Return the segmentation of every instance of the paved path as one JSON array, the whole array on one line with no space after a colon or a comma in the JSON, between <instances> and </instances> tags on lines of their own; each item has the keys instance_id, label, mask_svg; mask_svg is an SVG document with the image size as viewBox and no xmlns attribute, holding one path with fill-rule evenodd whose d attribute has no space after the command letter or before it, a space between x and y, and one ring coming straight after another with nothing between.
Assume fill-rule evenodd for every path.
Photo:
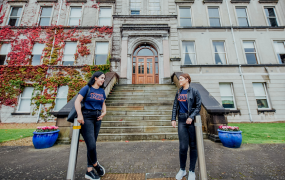
<instances>
[{"instance_id":1,"label":"paved path","mask_svg":"<svg viewBox=\"0 0 285 180\"><path fill-rule=\"evenodd\" d=\"M97 143L99 162L105 167L107 174L102 180L110 179L119 180L136 180L145 179L145 173L147 173L147 179L151 179L165 176L174 177L175 173L179 170L178 141L158 141L154 142L103 142ZM258 180L279 179L285 179L285 144L265 144L261 145L247 144L243 144L241 148L237 149L224 148L221 143L215 143L205 139L205 150L208 175L209 179L254 179ZM52 148L37 150L32 147L0 147L0 180L9 179L65 179L69 154L70 145L57 145ZM76 174L76 179L83 179L86 168L86 148L84 143L80 143ZM120 173L119 175L114 173Z\"/></svg>"}]
</instances>

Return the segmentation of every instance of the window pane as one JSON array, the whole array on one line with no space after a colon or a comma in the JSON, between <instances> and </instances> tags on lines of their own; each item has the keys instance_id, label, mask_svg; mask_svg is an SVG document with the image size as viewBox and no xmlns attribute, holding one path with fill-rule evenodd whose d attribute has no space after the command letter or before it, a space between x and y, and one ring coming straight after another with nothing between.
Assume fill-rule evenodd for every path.
<instances>
[{"instance_id":1,"label":"window pane","mask_svg":"<svg viewBox=\"0 0 285 180\"><path fill-rule=\"evenodd\" d=\"M95 58L95 64L97 65L101 65L106 64L107 56L109 55L105 54L106 55L102 54L98 54L100 55L96 55Z\"/></svg>"},{"instance_id":2,"label":"window pane","mask_svg":"<svg viewBox=\"0 0 285 180\"><path fill-rule=\"evenodd\" d=\"M76 52L76 50L77 42L66 42L64 52L64 54L72 54L72 57Z\"/></svg>"},{"instance_id":3,"label":"window pane","mask_svg":"<svg viewBox=\"0 0 285 180\"><path fill-rule=\"evenodd\" d=\"M269 26L276 27L278 26L276 18L268 18L268 22Z\"/></svg>"},{"instance_id":4,"label":"window pane","mask_svg":"<svg viewBox=\"0 0 285 180\"><path fill-rule=\"evenodd\" d=\"M102 17L111 17L112 12L111 14L111 8L100 8L100 12L99 16Z\"/></svg>"},{"instance_id":5,"label":"window pane","mask_svg":"<svg viewBox=\"0 0 285 180\"><path fill-rule=\"evenodd\" d=\"M158 63L155 63L155 74L158 74Z\"/></svg>"},{"instance_id":6,"label":"window pane","mask_svg":"<svg viewBox=\"0 0 285 180\"><path fill-rule=\"evenodd\" d=\"M3 54L7 55L11 50L11 44L9 43L10 44L4 43L6 44L2 44L0 54L5 55Z\"/></svg>"},{"instance_id":7,"label":"window pane","mask_svg":"<svg viewBox=\"0 0 285 180\"><path fill-rule=\"evenodd\" d=\"M274 8L266 8L265 11L267 17L275 17L275 15Z\"/></svg>"},{"instance_id":8,"label":"window pane","mask_svg":"<svg viewBox=\"0 0 285 180\"><path fill-rule=\"evenodd\" d=\"M110 26L111 24L111 18L100 18L99 21L99 26Z\"/></svg>"},{"instance_id":9,"label":"window pane","mask_svg":"<svg viewBox=\"0 0 285 180\"><path fill-rule=\"evenodd\" d=\"M234 103L233 97L231 96L224 96L226 97L221 97L223 107L226 108L235 108Z\"/></svg>"},{"instance_id":10,"label":"window pane","mask_svg":"<svg viewBox=\"0 0 285 180\"><path fill-rule=\"evenodd\" d=\"M68 92L68 86L61 86L58 88L57 97L58 98L67 98Z\"/></svg>"},{"instance_id":11,"label":"window pane","mask_svg":"<svg viewBox=\"0 0 285 180\"><path fill-rule=\"evenodd\" d=\"M149 49L145 48L146 49L142 49L138 52L137 56L154 56L153 52Z\"/></svg>"},{"instance_id":12,"label":"window pane","mask_svg":"<svg viewBox=\"0 0 285 180\"><path fill-rule=\"evenodd\" d=\"M20 17L21 15L22 8L20 7L12 7L12 11L10 16L16 16Z\"/></svg>"},{"instance_id":13,"label":"window pane","mask_svg":"<svg viewBox=\"0 0 285 180\"><path fill-rule=\"evenodd\" d=\"M183 49L183 53L195 53L194 44L194 42L192 41L183 41L182 43Z\"/></svg>"},{"instance_id":14,"label":"window pane","mask_svg":"<svg viewBox=\"0 0 285 180\"><path fill-rule=\"evenodd\" d=\"M8 25L13 26L18 26L19 20L19 18L10 18L9 23Z\"/></svg>"},{"instance_id":15,"label":"window pane","mask_svg":"<svg viewBox=\"0 0 285 180\"><path fill-rule=\"evenodd\" d=\"M72 61L72 66L74 62L74 55L64 55L63 57L63 61ZM63 65L65 65L64 63ZM66 65L68 65L67 63Z\"/></svg>"},{"instance_id":16,"label":"window pane","mask_svg":"<svg viewBox=\"0 0 285 180\"><path fill-rule=\"evenodd\" d=\"M282 42L274 41L274 45L276 53L281 54L285 54L285 51L284 42ZM2 53L2 48L1 51Z\"/></svg>"},{"instance_id":17,"label":"window pane","mask_svg":"<svg viewBox=\"0 0 285 180\"><path fill-rule=\"evenodd\" d=\"M41 55L33 55L32 61L32 65L40 65L41 57Z\"/></svg>"},{"instance_id":18,"label":"window pane","mask_svg":"<svg viewBox=\"0 0 285 180\"><path fill-rule=\"evenodd\" d=\"M26 112L30 112L31 106L30 107L31 102L31 99L21 99L19 107L19 110L18 111Z\"/></svg>"},{"instance_id":19,"label":"window pane","mask_svg":"<svg viewBox=\"0 0 285 180\"><path fill-rule=\"evenodd\" d=\"M42 7L42 11L41 16L51 16L52 8L50 7Z\"/></svg>"},{"instance_id":20,"label":"window pane","mask_svg":"<svg viewBox=\"0 0 285 180\"><path fill-rule=\"evenodd\" d=\"M133 63L133 72L135 75L136 64L137 63Z\"/></svg>"},{"instance_id":21,"label":"window pane","mask_svg":"<svg viewBox=\"0 0 285 180\"><path fill-rule=\"evenodd\" d=\"M218 64L226 64L226 54L224 53L215 53L215 63Z\"/></svg>"},{"instance_id":22,"label":"window pane","mask_svg":"<svg viewBox=\"0 0 285 180\"><path fill-rule=\"evenodd\" d=\"M67 103L67 98L65 99L56 99L56 103L54 109L56 111L58 111L64 107Z\"/></svg>"},{"instance_id":23,"label":"window pane","mask_svg":"<svg viewBox=\"0 0 285 180\"><path fill-rule=\"evenodd\" d=\"M220 53L224 53L225 51L224 46L224 42L222 41L213 41L214 51Z\"/></svg>"},{"instance_id":24,"label":"window pane","mask_svg":"<svg viewBox=\"0 0 285 180\"><path fill-rule=\"evenodd\" d=\"M131 15L139 15L140 13L140 11L138 10L132 10L131 13Z\"/></svg>"},{"instance_id":25,"label":"window pane","mask_svg":"<svg viewBox=\"0 0 285 180\"><path fill-rule=\"evenodd\" d=\"M238 18L239 26L248 26L248 23L247 18Z\"/></svg>"},{"instance_id":26,"label":"window pane","mask_svg":"<svg viewBox=\"0 0 285 180\"><path fill-rule=\"evenodd\" d=\"M108 48L109 45L109 42L96 42L96 45L95 54L108 54L109 50L108 51L109 46Z\"/></svg>"},{"instance_id":27,"label":"window pane","mask_svg":"<svg viewBox=\"0 0 285 180\"><path fill-rule=\"evenodd\" d=\"M6 55L0 55L0 65L4 65L6 57Z\"/></svg>"},{"instance_id":28,"label":"window pane","mask_svg":"<svg viewBox=\"0 0 285 180\"><path fill-rule=\"evenodd\" d=\"M237 8L236 11L238 17L247 17L246 10L245 8Z\"/></svg>"},{"instance_id":29,"label":"window pane","mask_svg":"<svg viewBox=\"0 0 285 180\"><path fill-rule=\"evenodd\" d=\"M180 19L180 26L192 26L191 21L190 17L189 19L187 18L188 19L184 18L182 19Z\"/></svg>"},{"instance_id":30,"label":"window pane","mask_svg":"<svg viewBox=\"0 0 285 180\"><path fill-rule=\"evenodd\" d=\"M22 93L21 97L24 98L31 98L32 94L32 93L34 89L33 87L25 87L23 92Z\"/></svg>"},{"instance_id":31,"label":"window pane","mask_svg":"<svg viewBox=\"0 0 285 180\"><path fill-rule=\"evenodd\" d=\"M71 7L70 16L71 17L81 17L81 9L83 8L79 7Z\"/></svg>"},{"instance_id":32,"label":"window pane","mask_svg":"<svg viewBox=\"0 0 285 180\"><path fill-rule=\"evenodd\" d=\"M219 13L218 8L208 8L209 17L219 17Z\"/></svg>"},{"instance_id":33,"label":"window pane","mask_svg":"<svg viewBox=\"0 0 285 180\"><path fill-rule=\"evenodd\" d=\"M190 8L181 8L179 9L180 11L180 17L191 17Z\"/></svg>"},{"instance_id":34,"label":"window pane","mask_svg":"<svg viewBox=\"0 0 285 180\"><path fill-rule=\"evenodd\" d=\"M35 42L33 49L32 54L42 54L42 52L44 48L45 45L44 44L36 43Z\"/></svg>"},{"instance_id":35,"label":"window pane","mask_svg":"<svg viewBox=\"0 0 285 180\"><path fill-rule=\"evenodd\" d=\"M256 102L257 100L257 104L258 108L269 108L268 104L267 99L257 99Z\"/></svg>"},{"instance_id":36,"label":"window pane","mask_svg":"<svg viewBox=\"0 0 285 180\"><path fill-rule=\"evenodd\" d=\"M243 43L245 52L257 52L255 51L254 42L253 41L244 41Z\"/></svg>"},{"instance_id":37,"label":"window pane","mask_svg":"<svg viewBox=\"0 0 285 180\"><path fill-rule=\"evenodd\" d=\"M248 65L249 64L257 64L257 60L256 55L255 53L246 53L246 57Z\"/></svg>"},{"instance_id":38,"label":"window pane","mask_svg":"<svg viewBox=\"0 0 285 180\"><path fill-rule=\"evenodd\" d=\"M227 83L221 83L219 84L221 96L232 96L232 93L231 84Z\"/></svg>"},{"instance_id":39,"label":"window pane","mask_svg":"<svg viewBox=\"0 0 285 180\"><path fill-rule=\"evenodd\" d=\"M63 60L62 65L66 66L70 65L70 66L74 65L74 61L64 61Z\"/></svg>"},{"instance_id":40,"label":"window pane","mask_svg":"<svg viewBox=\"0 0 285 180\"><path fill-rule=\"evenodd\" d=\"M70 26L74 26L79 25L80 18L70 18L69 23Z\"/></svg>"},{"instance_id":41,"label":"window pane","mask_svg":"<svg viewBox=\"0 0 285 180\"><path fill-rule=\"evenodd\" d=\"M195 61L195 54L190 54L186 53L184 59L184 64L187 65L188 64L189 65L194 63Z\"/></svg>"},{"instance_id":42,"label":"window pane","mask_svg":"<svg viewBox=\"0 0 285 180\"><path fill-rule=\"evenodd\" d=\"M49 26L50 20L50 18L41 18L40 20L40 24L38 25L43 26Z\"/></svg>"},{"instance_id":43,"label":"window pane","mask_svg":"<svg viewBox=\"0 0 285 180\"><path fill-rule=\"evenodd\" d=\"M264 88L264 84L262 83L253 83L253 87L255 96L266 96L266 93Z\"/></svg>"},{"instance_id":44,"label":"window pane","mask_svg":"<svg viewBox=\"0 0 285 180\"><path fill-rule=\"evenodd\" d=\"M218 18L211 18L210 21L210 26L220 26L220 19Z\"/></svg>"}]
</instances>

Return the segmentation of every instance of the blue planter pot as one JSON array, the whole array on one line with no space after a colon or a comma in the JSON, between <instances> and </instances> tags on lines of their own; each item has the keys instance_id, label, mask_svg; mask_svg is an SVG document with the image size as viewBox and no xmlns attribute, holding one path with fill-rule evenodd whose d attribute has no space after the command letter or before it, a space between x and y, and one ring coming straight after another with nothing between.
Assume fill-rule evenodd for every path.
<instances>
[{"instance_id":1,"label":"blue planter pot","mask_svg":"<svg viewBox=\"0 0 285 180\"><path fill-rule=\"evenodd\" d=\"M231 148L239 148L241 146L242 140L242 131L226 131L218 130L219 137L223 145L223 146Z\"/></svg>"},{"instance_id":2,"label":"blue planter pot","mask_svg":"<svg viewBox=\"0 0 285 180\"><path fill-rule=\"evenodd\" d=\"M58 131L46 132L33 132L34 136L33 137L33 143L35 148L38 149L48 148L53 146L56 141L58 137L58 132L61 130L56 130Z\"/></svg>"}]
</instances>

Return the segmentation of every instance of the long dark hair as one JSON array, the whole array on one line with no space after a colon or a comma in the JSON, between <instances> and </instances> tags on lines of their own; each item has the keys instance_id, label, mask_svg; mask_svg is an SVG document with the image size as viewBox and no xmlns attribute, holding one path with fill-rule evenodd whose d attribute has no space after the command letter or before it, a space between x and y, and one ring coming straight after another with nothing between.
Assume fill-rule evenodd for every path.
<instances>
[{"instance_id":1,"label":"long dark hair","mask_svg":"<svg viewBox=\"0 0 285 180\"><path fill-rule=\"evenodd\" d=\"M99 76L100 76L105 73L102 73L104 72L98 71L94 73L89 81L87 85L90 87L93 85L94 85L95 81L95 77L99 78ZM103 85L99 88L103 88L104 87L104 83Z\"/></svg>"}]
</instances>

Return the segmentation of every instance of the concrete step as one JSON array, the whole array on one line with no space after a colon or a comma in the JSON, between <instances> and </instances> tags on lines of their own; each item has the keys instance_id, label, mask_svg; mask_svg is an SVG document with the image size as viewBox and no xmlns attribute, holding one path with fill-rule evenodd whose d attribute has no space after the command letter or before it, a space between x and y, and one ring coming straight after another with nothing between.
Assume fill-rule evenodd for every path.
<instances>
[{"instance_id":1,"label":"concrete step","mask_svg":"<svg viewBox=\"0 0 285 180\"><path fill-rule=\"evenodd\" d=\"M169 120L151 120L135 121L127 121L123 120L111 121L106 121L105 118L102 122L101 127L117 127L134 126L169 126L171 125L171 121Z\"/></svg>"},{"instance_id":2,"label":"concrete step","mask_svg":"<svg viewBox=\"0 0 285 180\"><path fill-rule=\"evenodd\" d=\"M139 101L143 100L147 101L148 99L148 101L153 100L160 101L164 100L169 101L174 101L175 96L172 97L166 96L159 97L155 96L142 96L144 97L138 96L118 96L120 97L116 96L118 97L108 97L107 101L119 101L119 100L121 101L126 100Z\"/></svg>"},{"instance_id":3,"label":"concrete step","mask_svg":"<svg viewBox=\"0 0 285 180\"><path fill-rule=\"evenodd\" d=\"M124 105L123 107L123 105L121 106L117 104L117 105L112 104L108 104L108 106L106 103L107 109L107 111L114 110L155 110L153 109L158 110L172 110L172 104L171 106L167 105L155 106L128 106Z\"/></svg>"},{"instance_id":4,"label":"concrete step","mask_svg":"<svg viewBox=\"0 0 285 180\"><path fill-rule=\"evenodd\" d=\"M109 95L125 95L129 96L133 95L140 96L157 96L155 95L171 96L171 97L175 96L176 92L166 91L114 91L109 93L111 94Z\"/></svg>"},{"instance_id":5,"label":"concrete step","mask_svg":"<svg viewBox=\"0 0 285 180\"><path fill-rule=\"evenodd\" d=\"M106 106L138 106L149 107L154 108L151 110L156 109L160 109L169 108L166 110L172 109L173 102L169 101L170 102L159 103L155 102L147 103L138 103L134 102L134 103L116 102L118 103L110 102L106 102Z\"/></svg>"},{"instance_id":6,"label":"concrete step","mask_svg":"<svg viewBox=\"0 0 285 180\"><path fill-rule=\"evenodd\" d=\"M166 132L170 133L175 132L177 133L177 128L173 128L172 126L127 126L123 127L101 127L100 132L101 133L162 133Z\"/></svg>"},{"instance_id":7,"label":"concrete step","mask_svg":"<svg viewBox=\"0 0 285 180\"><path fill-rule=\"evenodd\" d=\"M176 87L175 85L171 84L126 84L128 85L124 84L118 84L113 87L146 87L144 88L151 87Z\"/></svg>"},{"instance_id":8,"label":"concrete step","mask_svg":"<svg viewBox=\"0 0 285 180\"><path fill-rule=\"evenodd\" d=\"M124 141L128 140L129 141L148 140L178 140L178 134L177 132L171 133L118 133L114 134L108 133L102 133L100 132L98 137L98 141Z\"/></svg>"},{"instance_id":9,"label":"concrete step","mask_svg":"<svg viewBox=\"0 0 285 180\"><path fill-rule=\"evenodd\" d=\"M110 94L107 99L112 98L153 98L166 97L174 100L176 94L175 93L171 94L166 94L168 95L163 94L147 95L141 95L125 94L118 94L112 93L114 94Z\"/></svg>"},{"instance_id":10,"label":"concrete step","mask_svg":"<svg viewBox=\"0 0 285 180\"><path fill-rule=\"evenodd\" d=\"M161 104L168 103L172 104L173 102L173 100L172 99L164 100L156 100L158 99L150 100L152 99L144 100L145 99L137 100L130 99L126 100L110 100L108 99L105 101L107 105L109 103L115 103L113 104L120 103L147 103L145 104L152 103Z\"/></svg>"},{"instance_id":11,"label":"concrete step","mask_svg":"<svg viewBox=\"0 0 285 180\"><path fill-rule=\"evenodd\" d=\"M115 115L117 116L111 115L106 115L103 120L110 121L117 121L121 120L128 121L133 121L150 120L171 120L171 115Z\"/></svg>"},{"instance_id":12,"label":"concrete step","mask_svg":"<svg viewBox=\"0 0 285 180\"><path fill-rule=\"evenodd\" d=\"M172 110L147 110L149 111L142 110L128 111L130 110L116 111L108 110L106 115L170 115L172 114Z\"/></svg>"},{"instance_id":13,"label":"concrete step","mask_svg":"<svg viewBox=\"0 0 285 180\"><path fill-rule=\"evenodd\" d=\"M137 87L121 86L116 86L112 89L116 91L119 90L149 90L153 91L162 90L177 91L177 88L174 86L164 86L148 87L143 87L137 86Z\"/></svg>"}]
</instances>

